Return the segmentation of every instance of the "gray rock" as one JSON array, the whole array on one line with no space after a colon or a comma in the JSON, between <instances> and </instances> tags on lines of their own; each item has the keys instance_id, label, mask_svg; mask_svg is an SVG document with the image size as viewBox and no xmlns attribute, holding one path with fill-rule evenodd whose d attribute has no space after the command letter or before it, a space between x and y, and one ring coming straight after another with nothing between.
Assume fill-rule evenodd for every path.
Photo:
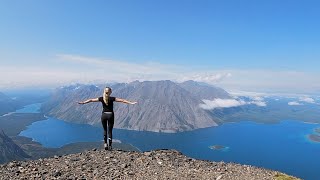
<instances>
[{"instance_id":1,"label":"gray rock","mask_svg":"<svg viewBox=\"0 0 320 180\"><path fill-rule=\"evenodd\" d=\"M59 171L57 171L53 173L53 176L56 177L61 176L63 174Z\"/></svg>"},{"instance_id":2,"label":"gray rock","mask_svg":"<svg viewBox=\"0 0 320 180\"><path fill-rule=\"evenodd\" d=\"M128 167L129 166L125 163L126 164L123 164L119 167L123 168L123 169Z\"/></svg>"},{"instance_id":3,"label":"gray rock","mask_svg":"<svg viewBox=\"0 0 320 180\"><path fill-rule=\"evenodd\" d=\"M216 179L216 180L220 180L222 177L222 175L219 175Z\"/></svg>"},{"instance_id":4,"label":"gray rock","mask_svg":"<svg viewBox=\"0 0 320 180\"><path fill-rule=\"evenodd\" d=\"M250 166L243 166L238 164L230 163L204 161L188 158L179 152L172 150L159 150L141 153L137 152L107 152L103 150L89 151L84 153L72 154L56 158L48 158L41 160L22 162L12 162L6 165L0 167L0 179L202 179L229 180L244 179L253 180L257 179L265 180L274 179L276 175L283 173ZM73 159L78 161L73 161L66 165L65 161L70 161Z\"/></svg>"}]
</instances>

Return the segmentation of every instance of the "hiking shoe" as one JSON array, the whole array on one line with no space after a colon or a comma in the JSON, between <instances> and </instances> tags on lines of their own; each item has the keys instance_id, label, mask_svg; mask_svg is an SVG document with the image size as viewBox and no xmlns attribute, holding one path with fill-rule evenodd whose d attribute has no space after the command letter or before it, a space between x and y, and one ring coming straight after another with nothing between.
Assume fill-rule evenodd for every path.
<instances>
[{"instance_id":1,"label":"hiking shoe","mask_svg":"<svg viewBox=\"0 0 320 180\"><path fill-rule=\"evenodd\" d=\"M110 138L108 138L108 142L109 150L112 150L112 139Z\"/></svg>"},{"instance_id":2,"label":"hiking shoe","mask_svg":"<svg viewBox=\"0 0 320 180\"><path fill-rule=\"evenodd\" d=\"M108 144L106 143L104 143L104 149L107 150L108 150Z\"/></svg>"}]
</instances>

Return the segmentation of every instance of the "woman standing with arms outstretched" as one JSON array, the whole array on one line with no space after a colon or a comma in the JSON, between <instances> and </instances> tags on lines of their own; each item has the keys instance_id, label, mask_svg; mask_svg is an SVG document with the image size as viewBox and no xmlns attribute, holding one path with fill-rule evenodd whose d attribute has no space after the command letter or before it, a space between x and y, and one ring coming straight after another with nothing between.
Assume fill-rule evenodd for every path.
<instances>
[{"instance_id":1,"label":"woman standing with arms outstretched","mask_svg":"<svg viewBox=\"0 0 320 180\"><path fill-rule=\"evenodd\" d=\"M103 96L98 98L93 99L89 99L85 101L79 102L77 103L82 104L84 104L92 102L101 102L103 106L103 112L102 110L101 120L104 131L104 146L105 150L112 150L112 133L114 122L114 118L113 103L114 101L129 104L135 104L138 102L132 102L127 100L114 97L112 97L110 96L112 92L111 88L110 87L106 87L104 90Z\"/></svg>"}]
</instances>

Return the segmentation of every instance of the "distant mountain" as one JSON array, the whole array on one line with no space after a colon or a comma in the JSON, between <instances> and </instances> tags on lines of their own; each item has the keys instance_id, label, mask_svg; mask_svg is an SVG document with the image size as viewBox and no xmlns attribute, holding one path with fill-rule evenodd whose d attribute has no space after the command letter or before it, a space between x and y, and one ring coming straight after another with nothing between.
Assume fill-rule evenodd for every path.
<instances>
[{"instance_id":1,"label":"distant mountain","mask_svg":"<svg viewBox=\"0 0 320 180\"><path fill-rule=\"evenodd\" d=\"M8 98L4 93L0 92L0 100L4 100L4 99Z\"/></svg>"},{"instance_id":2,"label":"distant mountain","mask_svg":"<svg viewBox=\"0 0 320 180\"><path fill-rule=\"evenodd\" d=\"M130 105L119 103L115 103L115 112L116 116L115 123L116 128L162 132L174 132L192 130L194 129L215 126L221 122L220 118L215 118L212 113L199 107L203 99L212 98L224 98L229 97L228 93L219 88L198 84L195 82L176 83L168 80L164 81L146 81L142 82L136 81L129 83L118 83L109 86L113 89L113 96L130 100L138 101L137 105ZM75 86L62 87L56 90L48 101L43 104L42 111L50 116L72 122L81 123L86 123L96 125L100 125L100 117L102 109L101 103L92 103L84 105L78 105L76 101L81 101L90 98L94 98L102 96L103 88L106 86L101 85L97 86L73 85Z\"/></svg>"},{"instance_id":3,"label":"distant mountain","mask_svg":"<svg viewBox=\"0 0 320 180\"><path fill-rule=\"evenodd\" d=\"M78 105L77 102L85 99L94 98L101 96L103 91L102 92L103 86L100 87L92 85L87 86L85 85L72 85L74 86L61 87L55 90L52 94L48 99L48 100L43 103L41 107L41 111L48 115L62 119L68 121L77 123L98 124L100 121L100 114L99 114L102 109L101 104L97 103L92 103L88 105L84 106Z\"/></svg>"},{"instance_id":4,"label":"distant mountain","mask_svg":"<svg viewBox=\"0 0 320 180\"><path fill-rule=\"evenodd\" d=\"M17 145L1 130L0 131L0 163L3 163L8 162L14 160L25 160L23 159L28 158L31 156L29 156Z\"/></svg>"},{"instance_id":5,"label":"distant mountain","mask_svg":"<svg viewBox=\"0 0 320 180\"><path fill-rule=\"evenodd\" d=\"M0 92L0 116L1 116L10 112L13 112L24 107L24 106L35 103L39 103L43 102L48 99L50 92L49 90L11 90L13 91Z\"/></svg>"},{"instance_id":6,"label":"distant mountain","mask_svg":"<svg viewBox=\"0 0 320 180\"><path fill-rule=\"evenodd\" d=\"M204 83L197 82L195 81L190 80L179 84L180 86L201 99L205 99L212 100L216 98L227 99L232 97L224 90L224 89L217 87Z\"/></svg>"},{"instance_id":7,"label":"distant mountain","mask_svg":"<svg viewBox=\"0 0 320 180\"><path fill-rule=\"evenodd\" d=\"M258 106L254 104L249 104L241 106L226 108L217 108L211 111L214 115L214 116L219 118L225 122L252 121L262 123L275 123L279 122L283 120L294 120L307 122L314 123L320 123L320 106L316 104L307 104L296 106L291 106L287 104L292 100L285 98L279 100L275 100L271 97L263 100L268 105L264 106ZM251 101L250 99L246 99L246 97L239 97L243 100L247 101Z\"/></svg>"},{"instance_id":8,"label":"distant mountain","mask_svg":"<svg viewBox=\"0 0 320 180\"><path fill-rule=\"evenodd\" d=\"M0 116L5 114L9 112L11 112L16 110L17 106L14 101L15 100L13 100L9 97L4 94L5 93L0 92Z\"/></svg>"}]
</instances>

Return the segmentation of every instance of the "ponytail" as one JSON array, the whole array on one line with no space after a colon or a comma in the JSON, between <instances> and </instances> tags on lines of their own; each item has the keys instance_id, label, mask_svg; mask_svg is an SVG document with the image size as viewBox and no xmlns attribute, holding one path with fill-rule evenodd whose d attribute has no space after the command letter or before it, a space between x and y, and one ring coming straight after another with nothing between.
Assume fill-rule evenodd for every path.
<instances>
[{"instance_id":1,"label":"ponytail","mask_svg":"<svg viewBox=\"0 0 320 180\"><path fill-rule=\"evenodd\" d=\"M108 105L108 103L109 97L112 92L111 88L110 87L106 87L104 90L103 96L103 100L106 105ZM106 89L110 90L109 91L109 93L106 93Z\"/></svg>"}]
</instances>

